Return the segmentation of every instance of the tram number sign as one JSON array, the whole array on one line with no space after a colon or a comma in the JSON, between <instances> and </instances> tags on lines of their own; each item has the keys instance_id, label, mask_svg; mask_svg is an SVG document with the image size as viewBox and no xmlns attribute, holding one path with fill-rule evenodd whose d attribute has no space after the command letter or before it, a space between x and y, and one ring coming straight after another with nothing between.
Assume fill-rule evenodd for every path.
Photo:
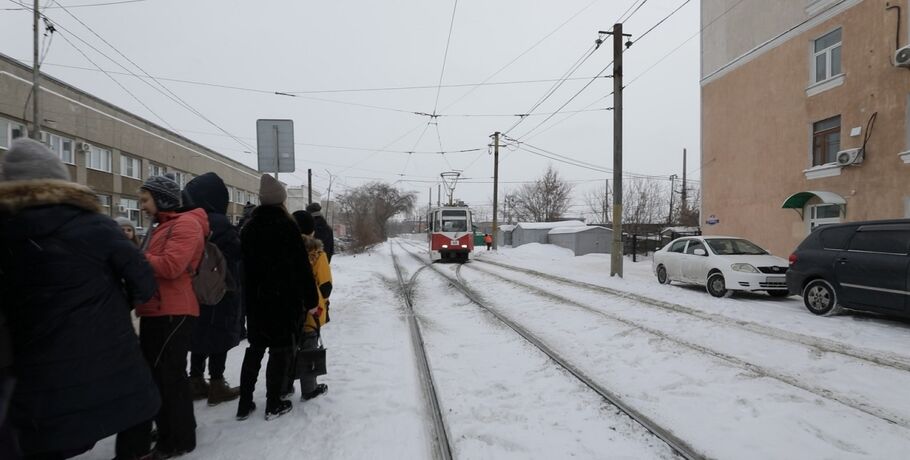
<instances>
[{"instance_id":1,"label":"tram number sign","mask_svg":"<svg viewBox=\"0 0 910 460\"><path fill-rule=\"evenodd\" d=\"M460 245L460 242L457 240L451 240L450 244L454 246Z\"/></svg>"}]
</instances>

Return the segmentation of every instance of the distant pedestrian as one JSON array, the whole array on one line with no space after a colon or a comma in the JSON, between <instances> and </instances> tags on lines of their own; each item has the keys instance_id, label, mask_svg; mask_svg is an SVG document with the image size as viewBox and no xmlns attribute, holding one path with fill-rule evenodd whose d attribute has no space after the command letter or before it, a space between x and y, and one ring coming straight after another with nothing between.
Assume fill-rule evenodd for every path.
<instances>
[{"instance_id":1,"label":"distant pedestrian","mask_svg":"<svg viewBox=\"0 0 910 460\"><path fill-rule=\"evenodd\" d=\"M28 139L15 139L5 155L0 175L0 287L0 314L8 323L0 327L10 332L12 351L11 373L17 378L10 405L0 404L0 413L8 408L8 420L16 431L19 446L27 458L68 458L92 448L96 441L124 431L117 439L117 456L127 459L149 454L148 430L139 430L139 441L127 436L138 426L146 426L158 411L161 400L130 324L129 309L151 298L157 289L151 266L110 217L103 215L95 193L87 187L70 182L69 172L57 155L38 142ZM6 372L9 362L0 354L0 402L10 387ZM6 450L0 456L8 459Z\"/></svg>"},{"instance_id":2,"label":"distant pedestrian","mask_svg":"<svg viewBox=\"0 0 910 460\"><path fill-rule=\"evenodd\" d=\"M134 243L138 248L140 244L138 236L135 225L130 219L123 217L117 217L115 220L120 227L127 239Z\"/></svg>"},{"instance_id":3,"label":"distant pedestrian","mask_svg":"<svg viewBox=\"0 0 910 460\"><path fill-rule=\"evenodd\" d=\"M333 231L322 214L322 209L320 203L310 203L305 210L311 214L315 221L315 238L322 241L325 253L330 264L335 251L334 250L334 236Z\"/></svg>"},{"instance_id":4,"label":"distant pedestrian","mask_svg":"<svg viewBox=\"0 0 910 460\"><path fill-rule=\"evenodd\" d=\"M262 175L260 187L260 204L252 213L241 232L244 272L244 291L246 306L249 346L245 353L241 373L241 392L237 413L237 420L245 420L256 408L253 395L265 350L269 348L269 358L266 373L266 407L265 416L267 420L283 415L292 409L292 403L281 398L287 380L293 349L301 323L307 311L318 307L318 295L307 253L297 225L284 206L287 194L283 186L270 175Z\"/></svg>"},{"instance_id":5,"label":"distant pedestrian","mask_svg":"<svg viewBox=\"0 0 910 460\"><path fill-rule=\"evenodd\" d=\"M331 269L322 242L314 237L315 221L311 214L306 211L296 211L293 215L302 234L312 268L316 285L318 289L319 307L308 310L299 341L298 350L305 352L317 349L320 336L320 328L329 322L329 298L333 289ZM301 401L309 400L327 392L328 388L327 384L317 384L317 375L311 374L296 375L295 371L295 375L301 382ZM287 394L293 394L293 377L288 388Z\"/></svg>"},{"instance_id":6,"label":"distant pedestrian","mask_svg":"<svg viewBox=\"0 0 910 460\"><path fill-rule=\"evenodd\" d=\"M237 399L240 393L239 387L229 387L224 375L228 351L240 343L242 320L237 284L239 279L242 254L239 233L226 216L229 199L228 189L222 179L214 173L210 172L192 179L186 186L183 192L184 208L200 208L207 213L209 226L211 230L209 241L215 244L226 261L228 270L225 281L227 292L217 305L200 304L200 315L195 327L191 347L190 381L195 399L207 399L209 406ZM207 360L210 379L207 384L204 377Z\"/></svg>"},{"instance_id":7,"label":"distant pedestrian","mask_svg":"<svg viewBox=\"0 0 910 460\"><path fill-rule=\"evenodd\" d=\"M154 219L143 242L142 248L154 271L158 286L157 295L149 302L137 308L137 313L140 318L140 340L144 354L162 395L162 407L155 420L158 431L158 439L155 450L158 456L167 458L193 451L196 447L195 422L191 387L186 372L187 358L195 322L199 314L199 307L192 284L192 276L202 260L205 238L209 231L208 217L202 209L180 211L180 186L170 178L162 176L152 176L140 187L139 198L141 209Z\"/></svg>"},{"instance_id":8,"label":"distant pedestrian","mask_svg":"<svg viewBox=\"0 0 910 460\"><path fill-rule=\"evenodd\" d=\"M485 234L483 238L484 244L485 244L488 251L491 250L493 239L491 235L489 234Z\"/></svg>"}]
</instances>

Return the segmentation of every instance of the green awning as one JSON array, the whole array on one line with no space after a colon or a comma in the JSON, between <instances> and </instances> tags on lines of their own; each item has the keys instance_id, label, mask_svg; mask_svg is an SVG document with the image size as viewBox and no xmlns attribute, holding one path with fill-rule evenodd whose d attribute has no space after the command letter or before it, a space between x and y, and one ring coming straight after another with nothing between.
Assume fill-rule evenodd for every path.
<instances>
[{"instance_id":1,"label":"green awning","mask_svg":"<svg viewBox=\"0 0 910 460\"><path fill-rule=\"evenodd\" d=\"M796 193L787 198L781 208L788 209L793 209L802 210L807 202L814 197L818 197L824 204L830 204L845 205L846 203L843 197L835 193L820 191L806 191L802 192Z\"/></svg>"}]
</instances>

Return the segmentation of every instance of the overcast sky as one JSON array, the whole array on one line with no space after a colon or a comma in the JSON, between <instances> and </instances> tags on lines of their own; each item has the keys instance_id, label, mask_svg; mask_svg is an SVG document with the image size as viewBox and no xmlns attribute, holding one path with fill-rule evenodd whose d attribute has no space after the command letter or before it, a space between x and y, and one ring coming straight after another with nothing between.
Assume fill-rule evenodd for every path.
<instances>
[{"instance_id":1,"label":"overcast sky","mask_svg":"<svg viewBox=\"0 0 910 460\"><path fill-rule=\"evenodd\" d=\"M599 30L609 30L634 0L466 0L454 1L433 0L339 1L300 1L148 0L94 7L74 6L124 0L59 0L74 15L118 50L112 49L56 4L41 0L46 15L63 27L50 43L43 71L188 137L255 168L255 119L286 118L295 120L297 173L283 176L290 184L304 181L307 167L314 170L314 189L326 190L330 173L336 176L332 194L371 180L397 181L400 187L418 192L423 204L443 171L463 170L456 196L475 206L489 205L492 195L492 157L486 152L493 131L507 131L554 85L553 81L494 85L488 83L559 79L583 56L591 54L577 70L570 79L532 113L552 114L613 59L611 41L589 54ZM625 117L624 168L627 172L664 176L682 173L682 148L689 148L689 172L697 179L699 159L699 38L688 39L699 31L699 1L692 1L625 53ZM558 155L611 169L613 112L601 110L612 106L612 79L597 79L559 114L537 127L548 115L528 116L507 134ZM537 177L550 163L575 185L575 205L582 205L584 192L612 178L611 174L558 162L511 147L500 150L501 194ZM64 40L64 35L103 69L124 73L121 67L91 49L82 39L137 74L142 73L117 54L117 50L153 76L244 88L236 89L159 80L218 127L209 123L132 76L111 74L158 115L151 113ZM31 14L9 0L0 2L0 52L31 64ZM623 26L634 40L686 0L648 0ZM443 65L450 23L452 30L444 72ZM377 88L425 86L420 89L375 90ZM274 91L296 93L298 97L275 95ZM441 115L435 119L412 112ZM672 55L650 68L678 46Z\"/></svg>"}]
</instances>

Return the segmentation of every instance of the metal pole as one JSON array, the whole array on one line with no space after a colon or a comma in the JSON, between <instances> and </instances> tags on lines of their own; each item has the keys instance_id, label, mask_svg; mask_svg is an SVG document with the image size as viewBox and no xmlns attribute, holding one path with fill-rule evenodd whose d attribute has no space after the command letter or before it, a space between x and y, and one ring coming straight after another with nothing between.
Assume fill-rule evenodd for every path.
<instances>
[{"instance_id":1,"label":"metal pole","mask_svg":"<svg viewBox=\"0 0 910 460\"><path fill-rule=\"evenodd\" d=\"M673 209L675 190L675 179L678 177L674 174L669 177L671 185L670 190L670 208L667 222L668 226L673 225Z\"/></svg>"},{"instance_id":2,"label":"metal pole","mask_svg":"<svg viewBox=\"0 0 910 460\"><path fill-rule=\"evenodd\" d=\"M326 204L326 215L324 216L327 222L331 226L333 222L329 220L329 215L331 203L330 199L333 182L334 177L326 168L326 172L329 176L329 183L327 191Z\"/></svg>"},{"instance_id":3,"label":"metal pole","mask_svg":"<svg viewBox=\"0 0 910 460\"><path fill-rule=\"evenodd\" d=\"M312 170L308 168L308 204L309 204L313 203L312 198Z\"/></svg>"},{"instance_id":4,"label":"metal pole","mask_svg":"<svg viewBox=\"0 0 910 460\"><path fill-rule=\"evenodd\" d=\"M32 92L33 114L33 130L30 137L35 140L40 141L41 123L40 105L39 101L40 83L39 46L39 22L40 18L39 7L39 0L34 0L33 13L33 81Z\"/></svg>"},{"instance_id":5,"label":"metal pole","mask_svg":"<svg viewBox=\"0 0 910 460\"><path fill-rule=\"evenodd\" d=\"M493 241L492 246L494 250L498 249L497 239L498 223L498 164L500 140L500 132L494 132L494 175L493 198L493 216L492 233Z\"/></svg>"},{"instance_id":6,"label":"metal pole","mask_svg":"<svg viewBox=\"0 0 910 460\"><path fill-rule=\"evenodd\" d=\"M624 39L622 23L616 23L612 31L614 48L613 80L614 84L614 125L613 178L614 182L613 199L613 239L611 259L611 276L623 276L622 216L622 125L623 110L622 99L623 86L622 81Z\"/></svg>"},{"instance_id":7,"label":"metal pole","mask_svg":"<svg viewBox=\"0 0 910 460\"><path fill-rule=\"evenodd\" d=\"M438 207L441 206L441 184L438 184L437 201L437 205Z\"/></svg>"},{"instance_id":8,"label":"metal pole","mask_svg":"<svg viewBox=\"0 0 910 460\"><path fill-rule=\"evenodd\" d=\"M683 160L682 183L681 202L682 200L681 209L681 216L688 220L687 201L687 174L686 170L687 156L687 152L685 148L683 150ZM686 222L685 225L689 225Z\"/></svg>"},{"instance_id":9,"label":"metal pole","mask_svg":"<svg viewBox=\"0 0 910 460\"><path fill-rule=\"evenodd\" d=\"M273 129L275 136L275 171L274 176L277 181L278 177L278 172L280 168L280 151L278 143L279 139L278 126L273 124Z\"/></svg>"}]
</instances>

